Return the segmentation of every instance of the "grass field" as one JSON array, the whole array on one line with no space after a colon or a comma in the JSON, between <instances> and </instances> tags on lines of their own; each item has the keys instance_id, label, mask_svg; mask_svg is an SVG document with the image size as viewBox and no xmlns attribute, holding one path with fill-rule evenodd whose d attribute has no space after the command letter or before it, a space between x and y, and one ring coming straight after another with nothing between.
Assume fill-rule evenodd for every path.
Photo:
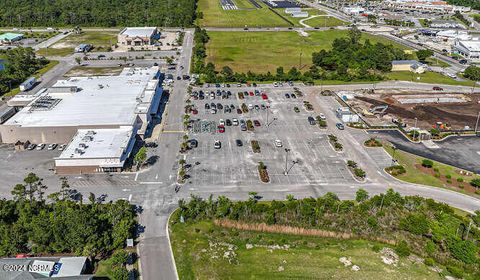
<instances>
[{"instance_id":1,"label":"grass field","mask_svg":"<svg viewBox=\"0 0 480 280\"><path fill-rule=\"evenodd\" d=\"M219 0L198 0L198 11L203 13L203 18L198 20L197 25L205 27L246 27L244 26L253 27L287 27L291 26L288 22L270 10L260 1L257 2L263 7L260 9L252 9L253 5L246 0L237 0L236 2L239 7L248 9L230 10L223 10Z\"/></svg>"},{"instance_id":2,"label":"grass field","mask_svg":"<svg viewBox=\"0 0 480 280\"><path fill-rule=\"evenodd\" d=\"M334 17L330 16L320 16L304 21L304 23L312 27L331 27L345 25L346 23Z\"/></svg>"},{"instance_id":3,"label":"grass field","mask_svg":"<svg viewBox=\"0 0 480 280\"><path fill-rule=\"evenodd\" d=\"M435 72L426 72L422 74L415 74L409 71L399 71L397 72L391 72L386 75L388 79L393 80L409 81L425 83L438 84L456 85L465 86L472 86L474 82L470 81L459 81Z\"/></svg>"},{"instance_id":4,"label":"grass field","mask_svg":"<svg viewBox=\"0 0 480 280\"><path fill-rule=\"evenodd\" d=\"M323 31L310 32L308 37L302 37L296 32L209 32L210 41L207 45L207 62L213 62L216 66L218 70L227 65L237 72L245 72L252 70L257 73L270 71L273 73L277 67L282 66L287 69L293 66L299 68L300 58L300 53L302 53L302 68L307 70L311 63L311 57L312 53L325 49L330 49L334 39L347 36L348 31L340 30L329 30ZM404 49L403 46L393 43L386 38L363 33L362 39L370 39L371 43L380 42L388 44L393 44L398 47Z\"/></svg>"},{"instance_id":5,"label":"grass field","mask_svg":"<svg viewBox=\"0 0 480 280\"><path fill-rule=\"evenodd\" d=\"M88 43L94 46L93 52L109 51L111 46L117 42L117 36L118 32L109 31L97 32L87 32L89 31L78 34L72 34L59 41L48 48L48 50L44 49L40 49L37 53L44 56L67 56L73 53L75 47L83 43Z\"/></svg>"},{"instance_id":6,"label":"grass field","mask_svg":"<svg viewBox=\"0 0 480 280\"><path fill-rule=\"evenodd\" d=\"M89 67L77 66L72 68L69 72L67 72L64 76L68 77L83 76L106 76L119 75L123 68L119 67Z\"/></svg>"},{"instance_id":7,"label":"grass field","mask_svg":"<svg viewBox=\"0 0 480 280\"><path fill-rule=\"evenodd\" d=\"M205 221L192 224L175 224L170 227L170 235L177 268L180 279L331 279L442 279L439 275L420 263L415 263L406 258L401 258L397 266L384 264L381 259L381 254L374 251L374 242L358 240L339 241L335 239L245 231L221 228ZM359 265L360 271L351 271L351 266L345 267L339 260L342 256L350 259L353 265ZM280 249L269 247L274 245L287 246ZM250 244L254 247L248 250L245 244ZM379 249L385 245L376 243Z\"/></svg>"},{"instance_id":8,"label":"grass field","mask_svg":"<svg viewBox=\"0 0 480 280\"><path fill-rule=\"evenodd\" d=\"M424 173L418 170L415 166L421 163L424 158L399 150L395 150L395 158L399 164L405 167L406 173L396 176L400 180L412 183L432 186L437 187L445 188L447 187L443 181L436 177L432 175ZM465 176L458 173L459 169L455 167L449 165L443 164L439 162L434 161L434 168L438 169L439 174L446 175L448 174L452 176L452 181L456 181L458 177L459 178L463 178L465 182L464 185L468 185L470 180L476 178L480 178L480 176L476 175L470 176ZM384 149L391 155L393 155L393 151L391 145L384 145ZM462 190L458 188L449 188L447 189L452 189L459 192L466 193Z\"/></svg>"}]
</instances>

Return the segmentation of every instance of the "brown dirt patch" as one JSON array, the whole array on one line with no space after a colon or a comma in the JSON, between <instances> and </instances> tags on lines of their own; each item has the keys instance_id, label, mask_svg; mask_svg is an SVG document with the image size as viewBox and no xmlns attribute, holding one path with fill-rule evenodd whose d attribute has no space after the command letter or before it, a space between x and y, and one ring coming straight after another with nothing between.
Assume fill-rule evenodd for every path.
<instances>
[{"instance_id":1,"label":"brown dirt patch","mask_svg":"<svg viewBox=\"0 0 480 280\"><path fill-rule=\"evenodd\" d=\"M445 187L447 187L457 191L463 190L469 193L475 193L476 189L468 183L469 179L468 178L464 178L464 182L458 182L457 180L457 176L452 176L452 178L450 179L446 178L445 174L439 174L436 178L440 180L441 180ZM416 164L415 167L417 169L423 173L428 175L435 176L436 172L435 173L434 168L427 168L423 166L420 164ZM468 177L469 176L463 175L460 176L464 177ZM449 174L452 175L454 174Z\"/></svg>"}]
</instances>

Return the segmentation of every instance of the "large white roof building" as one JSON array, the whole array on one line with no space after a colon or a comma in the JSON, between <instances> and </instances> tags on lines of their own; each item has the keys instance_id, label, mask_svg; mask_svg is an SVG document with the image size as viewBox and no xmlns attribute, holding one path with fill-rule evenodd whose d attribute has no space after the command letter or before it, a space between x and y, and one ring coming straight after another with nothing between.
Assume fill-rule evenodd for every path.
<instances>
[{"instance_id":1,"label":"large white roof building","mask_svg":"<svg viewBox=\"0 0 480 280\"><path fill-rule=\"evenodd\" d=\"M26 106L0 126L0 135L3 143L29 142L34 144L47 143L70 143L60 157L56 161L57 167L64 166L68 173L82 172L94 172L110 170L117 171L122 167L131 151L136 135L143 136L148 128L151 120L158 110L162 93L162 89L159 80L159 68L155 66L150 68L126 68L117 76L74 77L64 80L60 80L51 87L35 95L32 101ZM88 147L80 151L83 142L86 138L85 133L93 133L93 140L89 142ZM67 167L72 165L78 167L75 172L71 172Z\"/></svg>"},{"instance_id":2,"label":"large white roof building","mask_svg":"<svg viewBox=\"0 0 480 280\"><path fill-rule=\"evenodd\" d=\"M454 45L454 49L455 51L473 62L480 62L480 40L456 40Z\"/></svg>"}]
</instances>

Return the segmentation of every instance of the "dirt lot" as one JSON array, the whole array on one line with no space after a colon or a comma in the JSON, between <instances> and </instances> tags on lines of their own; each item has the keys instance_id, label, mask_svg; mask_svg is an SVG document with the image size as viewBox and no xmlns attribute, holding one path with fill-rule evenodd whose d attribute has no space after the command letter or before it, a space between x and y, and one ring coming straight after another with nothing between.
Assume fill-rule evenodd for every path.
<instances>
[{"instance_id":1,"label":"dirt lot","mask_svg":"<svg viewBox=\"0 0 480 280\"><path fill-rule=\"evenodd\" d=\"M410 103L399 103L400 95L391 94L363 95L358 95L349 103L355 107L360 112L379 105L389 105L386 114L382 117L366 116L367 120L371 120L373 124L388 123L393 118L401 119L410 126L414 126L415 118L419 119L417 126L423 129L428 129L438 122L446 124L453 129L462 129L466 126L473 128L475 125L477 115L480 110L480 97L473 95L450 94L447 96L454 98L463 99L463 102L432 102ZM412 97L431 98L435 99L443 94L431 93L418 93L412 94ZM403 93L401 97L406 96Z\"/></svg>"}]
</instances>

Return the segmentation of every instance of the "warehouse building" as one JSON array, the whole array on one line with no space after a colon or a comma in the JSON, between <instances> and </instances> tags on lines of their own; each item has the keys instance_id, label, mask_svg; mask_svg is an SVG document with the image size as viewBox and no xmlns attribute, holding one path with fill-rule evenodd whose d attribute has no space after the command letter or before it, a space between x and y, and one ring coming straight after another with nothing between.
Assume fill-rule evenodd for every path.
<instances>
[{"instance_id":1,"label":"warehouse building","mask_svg":"<svg viewBox=\"0 0 480 280\"><path fill-rule=\"evenodd\" d=\"M454 51L457 53L461 54L461 55L475 63L476 63L480 62L480 41L478 40L456 40L454 46Z\"/></svg>"},{"instance_id":2,"label":"warehouse building","mask_svg":"<svg viewBox=\"0 0 480 280\"><path fill-rule=\"evenodd\" d=\"M5 33L0 35L0 44L11 44L22 39L23 39L23 34L11 33Z\"/></svg>"},{"instance_id":3,"label":"warehouse building","mask_svg":"<svg viewBox=\"0 0 480 280\"><path fill-rule=\"evenodd\" d=\"M119 33L118 38L118 44L125 46L145 46L152 45L160 38L160 34L156 27L133 27L135 28L128 27L130 28L125 28Z\"/></svg>"}]
</instances>

